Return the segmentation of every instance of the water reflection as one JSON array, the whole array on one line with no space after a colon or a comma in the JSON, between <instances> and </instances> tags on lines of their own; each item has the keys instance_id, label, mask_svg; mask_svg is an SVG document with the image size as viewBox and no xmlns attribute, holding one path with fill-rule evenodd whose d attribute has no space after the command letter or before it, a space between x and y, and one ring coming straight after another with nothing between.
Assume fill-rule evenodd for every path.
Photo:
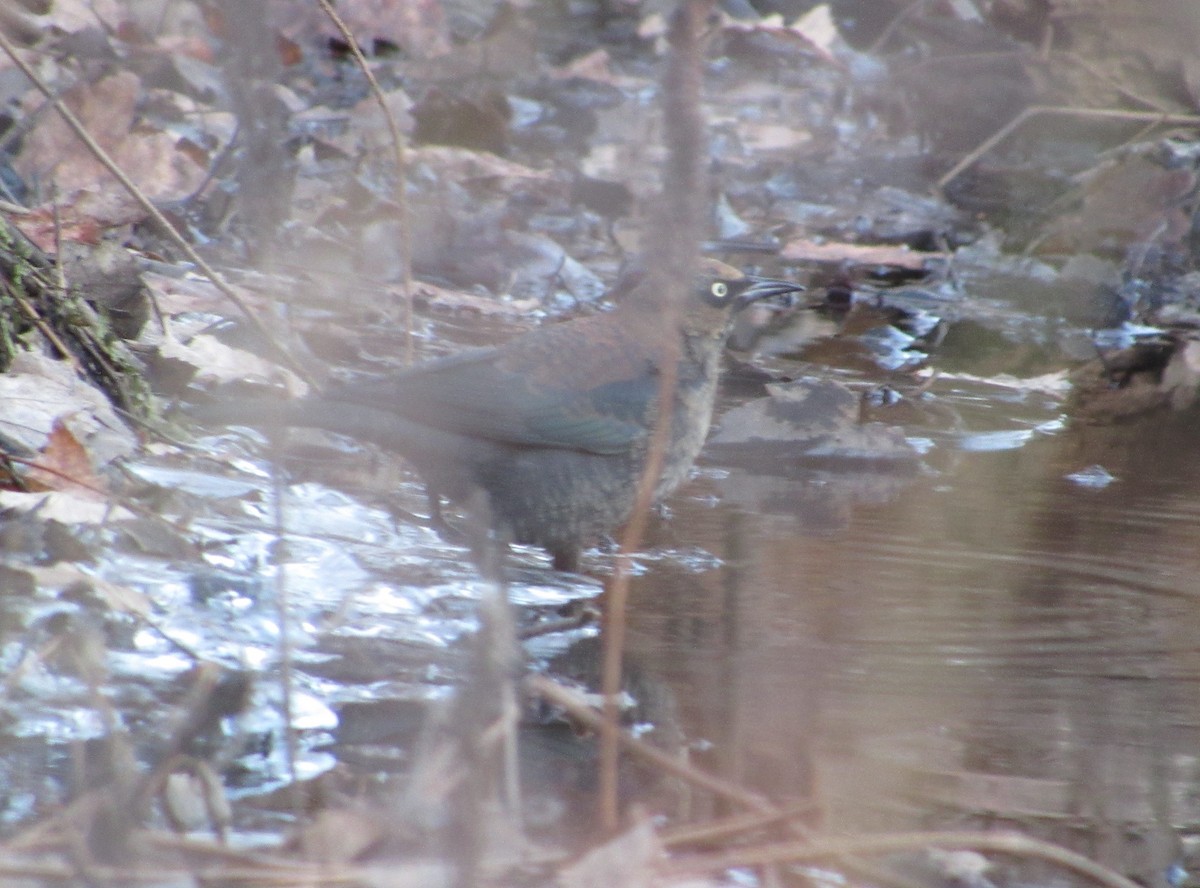
<instances>
[{"instance_id":1,"label":"water reflection","mask_svg":"<svg viewBox=\"0 0 1200 888\"><path fill-rule=\"evenodd\" d=\"M672 532L700 535L722 566L699 576L663 567L636 580L633 655L662 672L676 689L691 736L712 742L704 764L779 799L815 795L830 830L1010 824L1073 846L1151 884L1159 883L1200 820L1198 624L1200 620L1200 466L1195 459L1195 417L1124 430L1075 430L1002 451L964 453L939 475L901 481L861 475L841 488L827 476L778 477L736 469L703 477L677 499ZM1100 464L1117 479L1103 488L1080 486L1064 476ZM707 490L715 484L724 490L715 508Z\"/></svg>"},{"instance_id":2,"label":"water reflection","mask_svg":"<svg viewBox=\"0 0 1200 888\"><path fill-rule=\"evenodd\" d=\"M636 700L655 709L637 718L670 744L687 742L697 763L781 801L813 798L829 831L1010 824L1064 843L1154 885L1197 833L1199 772L1200 467L1195 459L1196 416L1120 429L1061 429L1056 396L964 388L962 379L901 417L874 416L927 441L922 469L780 463L732 464L715 451L653 529L637 562L630 658L638 664ZM283 509L288 545L277 546L270 484L256 463L208 485L209 470L146 461L138 473L174 489L206 556L156 556L115 547L95 573L153 597L155 625L113 620L106 642L116 704L145 735L176 703L190 662L180 645L257 679L238 756L241 793L263 792L285 779L279 751L276 572L286 564L296 694L309 718L298 754L305 773L341 765L404 776L429 705L471 680L470 642L486 587L461 549L404 517L424 507L420 487L410 478L372 485L399 500L398 513L302 480L288 485ZM28 817L50 782L72 769L65 742L91 739L100 729L75 662L22 677L23 696L12 695L1 777L11 796L0 817L13 825ZM527 794L544 812L525 826L552 834L570 821L586 836L596 769L586 744L566 725L529 732L522 751ZM572 607L597 597L599 583L551 573L544 552L517 551L511 595L522 631L561 623ZM41 648L40 616L64 612L62 649L84 648L96 619L79 602L12 594L1 617L9 639ZM524 646L528 658L567 680L584 673L559 654L581 656L596 627L540 634ZM697 795L666 799L684 819L723 813L715 802ZM1103 485L1080 484L1077 473L1099 466L1114 479ZM612 562L591 552L588 564L602 575ZM628 784L655 794L638 773ZM9 642L10 660L18 663L22 645Z\"/></svg>"}]
</instances>

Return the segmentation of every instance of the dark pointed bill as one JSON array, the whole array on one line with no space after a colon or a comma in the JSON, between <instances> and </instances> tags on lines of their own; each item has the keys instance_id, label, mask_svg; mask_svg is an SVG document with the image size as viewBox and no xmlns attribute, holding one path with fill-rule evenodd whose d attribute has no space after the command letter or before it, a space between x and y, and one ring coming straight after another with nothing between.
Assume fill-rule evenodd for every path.
<instances>
[{"instance_id":1,"label":"dark pointed bill","mask_svg":"<svg viewBox=\"0 0 1200 888\"><path fill-rule=\"evenodd\" d=\"M806 291L804 286L790 281L754 276L747 276L752 283L738 295L738 303L739 309L754 302L769 299L778 300L782 305L791 306L794 302L794 295Z\"/></svg>"}]
</instances>

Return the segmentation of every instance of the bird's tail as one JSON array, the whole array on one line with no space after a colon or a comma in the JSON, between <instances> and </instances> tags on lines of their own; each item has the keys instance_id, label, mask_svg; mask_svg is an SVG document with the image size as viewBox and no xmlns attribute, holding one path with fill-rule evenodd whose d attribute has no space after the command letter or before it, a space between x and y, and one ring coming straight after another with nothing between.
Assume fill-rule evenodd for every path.
<instances>
[{"instance_id":1,"label":"bird's tail","mask_svg":"<svg viewBox=\"0 0 1200 888\"><path fill-rule=\"evenodd\" d=\"M438 448L450 442L437 439L447 437L445 433L407 419L393 412L361 404L344 402L316 396L300 399L224 399L188 407L186 413L201 426L242 426L267 431L292 427L318 428L401 450Z\"/></svg>"}]
</instances>

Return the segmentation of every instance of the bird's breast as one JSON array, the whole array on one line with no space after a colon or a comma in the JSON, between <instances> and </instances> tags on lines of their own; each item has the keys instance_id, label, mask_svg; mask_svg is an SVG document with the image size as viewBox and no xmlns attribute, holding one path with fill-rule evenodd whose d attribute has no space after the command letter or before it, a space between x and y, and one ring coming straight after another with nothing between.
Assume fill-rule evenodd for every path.
<instances>
[{"instance_id":1,"label":"bird's breast","mask_svg":"<svg viewBox=\"0 0 1200 888\"><path fill-rule=\"evenodd\" d=\"M656 491L658 498L667 495L685 480L696 457L702 448L710 427L719 370L719 348L697 353L685 348L677 379L669 449L664 460L664 470Z\"/></svg>"}]
</instances>

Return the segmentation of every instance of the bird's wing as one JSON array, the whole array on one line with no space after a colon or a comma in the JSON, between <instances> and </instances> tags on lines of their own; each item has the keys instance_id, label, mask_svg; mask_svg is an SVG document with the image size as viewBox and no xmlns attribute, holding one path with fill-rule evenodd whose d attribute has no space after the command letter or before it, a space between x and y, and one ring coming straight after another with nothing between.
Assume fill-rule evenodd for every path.
<instances>
[{"instance_id":1,"label":"bird's wing","mask_svg":"<svg viewBox=\"0 0 1200 888\"><path fill-rule=\"evenodd\" d=\"M446 431L514 445L570 449L600 454L615 454L627 451L646 434L645 418L657 393L657 377L643 372L638 378L610 381L592 386L568 375L559 383L510 369L497 349L479 349L426 363L389 378L357 381L326 393L323 399L363 405L392 412L406 419Z\"/></svg>"}]
</instances>

